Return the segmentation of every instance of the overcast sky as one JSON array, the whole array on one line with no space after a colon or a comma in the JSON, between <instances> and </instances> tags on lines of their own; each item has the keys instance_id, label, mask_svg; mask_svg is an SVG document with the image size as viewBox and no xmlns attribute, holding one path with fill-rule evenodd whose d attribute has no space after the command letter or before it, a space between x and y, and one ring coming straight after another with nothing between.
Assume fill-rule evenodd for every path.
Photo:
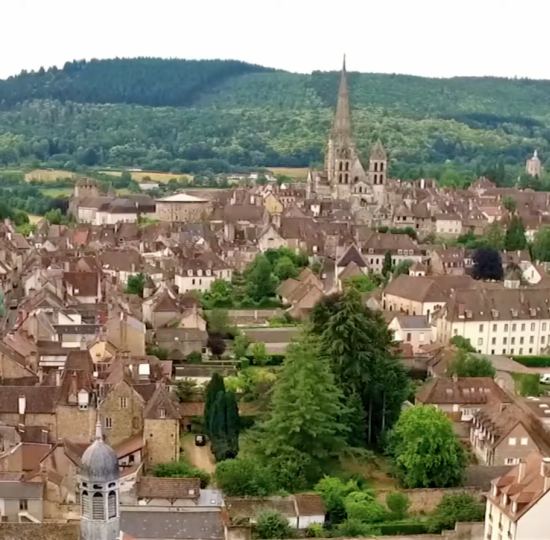
<instances>
[{"instance_id":1,"label":"overcast sky","mask_svg":"<svg viewBox=\"0 0 550 540\"><path fill-rule=\"evenodd\" d=\"M404 73L429 76L480 75L511 76L550 79L550 64L547 60L550 0L92 0L0 0L0 78L44 66L61 65L68 60L79 59L146 56L171 57L191 59L214 58L231 58L297 72L339 69L343 53L347 54L349 71Z\"/></svg>"}]
</instances>

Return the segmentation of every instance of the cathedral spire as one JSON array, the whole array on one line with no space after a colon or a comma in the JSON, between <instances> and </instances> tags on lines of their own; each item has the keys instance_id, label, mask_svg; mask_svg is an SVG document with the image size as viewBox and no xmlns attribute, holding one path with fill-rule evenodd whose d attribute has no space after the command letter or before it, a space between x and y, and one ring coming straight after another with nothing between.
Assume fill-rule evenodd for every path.
<instances>
[{"instance_id":1,"label":"cathedral spire","mask_svg":"<svg viewBox=\"0 0 550 540\"><path fill-rule=\"evenodd\" d=\"M335 140L344 140L348 141L351 140L351 121L350 116L349 93L347 78L346 63L346 59L344 54L337 104L333 123L332 136Z\"/></svg>"}]
</instances>

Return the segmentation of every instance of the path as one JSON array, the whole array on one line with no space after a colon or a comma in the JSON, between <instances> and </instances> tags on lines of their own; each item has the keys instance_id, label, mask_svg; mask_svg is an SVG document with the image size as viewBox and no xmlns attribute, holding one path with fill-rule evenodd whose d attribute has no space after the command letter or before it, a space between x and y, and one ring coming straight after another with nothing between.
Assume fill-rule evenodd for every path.
<instances>
[{"instance_id":1,"label":"path","mask_svg":"<svg viewBox=\"0 0 550 540\"><path fill-rule=\"evenodd\" d=\"M192 464L194 466L205 470L211 474L215 472L215 461L210 449L210 442L205 446L195 446L194 434L186 434L181 440L181 444L183 448L185 460Z\"/></svg>"}]
</instances>

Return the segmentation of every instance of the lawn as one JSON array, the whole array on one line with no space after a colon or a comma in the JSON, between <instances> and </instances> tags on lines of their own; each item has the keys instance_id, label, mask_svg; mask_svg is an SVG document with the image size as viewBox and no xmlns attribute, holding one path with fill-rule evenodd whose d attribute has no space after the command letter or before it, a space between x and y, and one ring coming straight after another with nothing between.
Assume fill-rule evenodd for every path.
<instances>
[{"instance_id":1,"label":"lawn","mask_svg":"<svg viewBox=\"0 0 550 540\"><path fill-rule=\"evenodd\" d=\"M43 216L29 214L29 221L31 224L35 224L42 220L43 218Z\"/></svg>"},{"instance_id":2,"label":"lawn","mask_svg":"<svg viewBox=\"0 0 550 540\"><path fill-rule=\"evenodd\" d=\"M30 182L31 180L46 181L54 181L58 179L74 178L75 174L69 171L53 169L35 169L25 174L25 181Z\"/></svg>"},{"instance_id":3,"label":"lawn","mask_svg":"<svg viewBox=\"0 0 550 540\"><path fill-rule=\"evenodd\" d=\"M289 168L281 167L279 168L271 168L269 169L272 173L276 175L278 174L288 176L294 179L299 180L306 180L309 168Z\"/></svg>"},{"instance_id":4,"label":"lawn","mask_svg":"<svg viewBox=\"0 0 550 540\"><path fill-rule=\"evenodd\" d=\"M54 198L61 198L65 197L68 198L73 194L73 190L70 186L66 188L50 188L40 189L43 195Z\"/></svg>"},{"instance_id":5,"label":"lawn","mask_svg":"<svg viewBox=\"0 0 550 540\"><path fill-rule=\"evenodd\" d=\"M149 177L152 181L165 183L174 178L175 179L185 178L192 181L192 176L185 174L179 174L159 172L147 171L142 171L138 172L130 171L132 178L137 181L142 181L145 177ZM107 174L113 176L121 176L123 171L114 171L104 170L100 173Z\"/></svg>"}]
</instances>

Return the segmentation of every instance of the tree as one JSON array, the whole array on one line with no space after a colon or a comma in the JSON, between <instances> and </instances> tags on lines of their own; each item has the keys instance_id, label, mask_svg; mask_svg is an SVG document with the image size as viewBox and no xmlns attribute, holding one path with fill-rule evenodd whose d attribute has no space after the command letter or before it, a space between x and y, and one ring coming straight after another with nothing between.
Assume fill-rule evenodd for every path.
<instances>
[{"instance_id":1,"label":"tree","mask_svg":"<svg viewBox=\"0 0 550 540\"><path fill-rule=\"evenodd\" d=\"M259 514L257 524L257 533L259 538L264 540L275 539L286 539L292 537L292 531L288 519L275 509L268 509Z\"/></svg>"},{"instance_id":2,"label":"tree","mask_svg":"<svg viewBox=\"0 0 550 540\"><path fill-rule=\"evenodd\" d=\"M228 458L227 424L226 407L226 395L225 391L220 391L217 395L212 410L208 430L211 440L211 448L217 462L220 462Z\"/></svg>"},{"instance_id":3,"label":"tree","mask_svg":"<svg viewBox=\"0 0 550 540\"><path fill-rule=\"evenodd\" d=\"M457 522L480 522L484 520L485 514L485 505L478 500L473 495L462 493L464 494L451 494L445 495L428 521L428 528L431 533L439 533L443 530L454 529Z\"/></svg>"},{"instance_id":4,"label":"tree","mask_svg":"<svg viewBox=\"0 0 550 540\"><path fill-rule=\"evenodd\" d=\"M511 214L515 213L516 209L516 201L510 196L504 196L502 200L503 205L510 214Z\"/></svg>"},{"instance_id":5,"label":"tree","mask_svg":"<svg viewBox=\"0 0 550 540\"><path fill-rule=\"evenodd\" d=\"M261 342L257 342L252 345L251 350L254 360L254 365L259 366L265 366L268 362L270 358L267 352L265 343Z\"/></svg>"},{"instance_id":6,"label":"tree","mask_svg":"<svg viewBox=\"0 0 550 540\"><path fill-rule=\"evenodd\" d=\"M235 393L231 391L227 391L226 394L225 404L226 410L226 426L227 430L226 434L227 448L227 459L233 459L237 457L239 450L240 419L238 405Z\"/></svg>"},{"instance_id":7,"label":"tree","mask_svg":"<svg viewBox=\"0 0 550 540\"><path fill-rule=\"evenodd\" d=\"M214 356L219 357L225 352L226 348L226 344L224 339L222 335L217 333L208 333L207 345L211 351Z\"/></svg>"},{"instance_id":8,"label":"tree","mask_svg":"<svg viewBox=\"0 0 550 540\"><path fill-rule=\"evenodd\" d=\"M322 499L326 509L331 525L335 525L343 521L346 517L346 510L344 504L344 500L349 494L360 490L356 482L351 480L344 483L341 478L325 476L315 485L315 490L320 493Z\"/></svg>"},{"instance_id":9,"label":"tree","mask_svg":"<svg viewBox=\"0 0 550 540\"><path fill-rule=\"evenodd\" d=\"M200 480L201 488L205 489L210 482L210 476L208 472L202 469L196 468L184 461L173 461L168 463L156 465L152 472L154 476L159 477L182 478L199 478Z\"/></svg>"},{"instance_id":10,"label":"tree","mask_svg":"<svg viewBox=\"0 0 550 540\"><path fill-rule=\"evenodd\" d=\"M543 226L537 230L534 237L532 247L532 254L533 258L537 261L547 262L550 261L550 226Z\"/></svg>"},{"instance_id":11,"label":"tree","mask_svg":"<svg viewBox=\"0 0 550 540\"><path fill-rule=\"evenodd\" d=\"M411 503L408 497L404 494L400 492L389 493L386 497L386 505L390 511L391 519L394 520L402 520L407 517L409 506L410 508Z\"/></svg>"},{"instance_id":12,"label":"tree","mask_svg":"<svg viewBox=\"0 0 550 540\"><path fill-rule=\"evenodd\" d=\"M216 400L219 393L225 394L225 386L223 377L219 373L215 372L206 386L205 391L204 423L206 433L210 435L209 429L212 421L212 417Z\"/></svg>"},{"instance_id":13,"label":"tree","mask_svg":"<svg viewBox=\"0 0 550 540\"><path fill-rule=\"evenodd\" d=\"M390 437L390 451L394 459L397 477L403 486L410 488L454 487L460 484L463 478L466 464L466 454L453 429L452 421L441 411L430 406L417 405L404 411L395 425Z\"/></svg>"},{"instance_id":14,"label":"tree","mask_svg":"<svg viewBox=\"0 0 550 540\"><path fill-rule=\"evenodd\" d=\"M290 278L296 278L299 274L299 270L292 260L290 258L285 256L280 258L275 265L274 269L274 273L280 281L284 281Z\"/></svg>"},{"instance_id":15,"label":"tree","mask_svg":"<svg viewBox=\"0 0 550 540\"><path fill-rule=\"evenodd\" d=\"M55 224L57 225L62 224L64 216L63 215L60 209L53 209L48 211L44 214L44 218L51 224Z\"/></svg>"},{"instance_id":16,"label":"tree","mask_svg":"<svg viewBox=\"0 0 550 540\"><path fill-rule=\"evenodd\" d=\"M387 276L392 273L393 267L392 256L390 250L385 253L383 264L382 271L383 276Z\"/></svg>"},{"instance_id":17,"label":"tree","mask_svg":"<svg viewBox=\"0 0 550 540\"><path fill-rule=\"evenodd\" d=\"M338 312L339 305L342 299L342 293L337 292L323 297L316 303L311 312L310 318L312 325L312 331L320 336L323 333L331 317Z\"/></svg>"},{"instance_id":18,"label":"tree","mask_svg":"<svg viewBox=\"0 0 550 540\"><path fill-rule=\"evenodd\" d=\"M367 275L363 275L359 276L356 276L349 278L344 285L352 287L361 293L367 293L372 291L377 288L377 284Z\"/></svg>"},{"instance_id":19,"label":"tree","mask_svg":"<svg viewBox=\"0 0 550 540\"><path fill-rule=\"evenodd\" d=\"M348 289L339 302L331 305L332 315L325 325L322 337L322 350L330 364L338 382L345 392L347 399L356 394L361 397L366 423L366 439L368 443L378 442L383 434L389 429L398 418L402 405L408 394L409 382L406 372L394 354L393 334L388 328L381 314L373 311L363 304L357 291Z\"/></svg>"},{"instance_id":20,"label":"tree","mask_svg":"<svg viewBox=\"0 0 550 540\"><path fill-rule=\"evenodd\" d=\"M344 505L348 519L355 519L364 523L375 523L383 521L387 514L385 507L376 501L373 492L357 491L347 495L344 501Z\"/></svg>"},{"instance_id":21,"label":"tree","mask_svg":"<svg viewBox=\"0 0 550 540\"><path fill-rule=\"evenodd\" d=\"M232 307L235 301L235 293L233 285L228 281L221 279L217 279L212 282L209 292L205 294L205 297L210 303L213 308L228 308Z\"/></svg>"},{"instance_id":22,"label":"tree","mask_svg":"<svg viewBox=\"0 0 550 540\"><path fill-rule=\"evenodd\" d=\"M448 375L456 375L460 377L495 377L496 371L490 360L488 358L471 354L461 349L449 366L446 373Z\"/></svg>"},{"instance_id":23,"label":"tree","mask_svg":"<svg viewBox=\"0 0 550 540\"><path fill-rule=\"evenodd\" d=\"M229 315L227 310L223 309L214 309L207 314L208 328L209 333L215 334L219 334L224 336L228 334L230 326L229 323Z\"/></svg>"},{"instance_id":24,"label":"tree","mask_svg":"<svg viewBox=\"0 0 550 540\"><path fill-rule=\"evenodd\" d=\"M250 298L256 302L260 302L265 299L273 296L276 288L276 280L272 274L272 268L270 263L266 256L260 253L255 259L252 264L250 269L247 273L246 286L246 292Z\"/></svg>"},{"instance_id":25,"label":"tree","mask_svg":"<svg viewBox=\"0 0 550 540\"><path fill-rule=\"evenodd\" d=\"M133 294L143 297L143 293L145 282L145 275L140 273L140 274L129 276L127 282L126 289L126 293Z\"/></svg>"},{"instance_id":26,"label":"tree","mask_svg":"<svg viewBox=\"0 0 550 540\"><path fill-rule=\"evenodd\" d=\"M241 330L235 337L233 344L233 350L235 359L239 360L245 357L247 353L250 342L249 338Z\"/></svg>"},{"instance_id":27,"label":"tree","mask_svg":"<svg viewBox=\"0 0 550 540\"><path fill-rule=\"evenodd\" d=\"M502 226L497 222L495 221L489 225L485 231L484 237L484 241L485 245L497 251L501 251L504 249L505 239L505 232Z\"/></svg>"},{"instance_id":28,"label":"tree","mask_svg":"<svg viewBox=\"0 0 550 540\"><path fill-rule=\"evenodd\" d=\"M197 383L195 379L186 378L185 379L178 381L175 386L174 393L178 399L179 402L188 402L193 400L191 399L195 396L197 389Z\"/></svg>"},{"instance_id":29,"label":"tree","mask_svg":"<svg viewBox=\"0 0 550 540\"><path fill-rule=\"evenodd\" d=\"M308 475L312 480L318 477L323 469L333 463L346 447L346 427L340 423L339 418L343 412L342 401L343 396L336 384L328 364L321 359L318 337L305 331L298 340L289 345L281 373L274 386L270 415L262 427L262 449L267 456L274 457L289 455L298 460L303 456L309 460Z\"/></svg>"},{"instance_id":30,"label":"tree","mask_svg":"<svg viewBox=\"0 0 550 540\"><path fill-rule=\"evenodd\" d=\"M525 227L522 218L516 215L513 215L510 223L506 231L505 238L505 248L509 251L524 250L527 246L527 242L525 234Z\"/></svg>"},{"instance_id":31,"label":"tree","mask_svg":"<svg viewBox=\"0 0 550 540\"><path fill-rule=\"evenodd\" d=\"M409 272L410 267L413 265L413 261L409 259L405 259L397 264L393 272L394 277L396 277L402 274L408 274Z\"/></svg>"},{"instance_id":32,"label":"tree","mask_svg":"<svg viewBox=\"0 0 550 540\"><path fill-rule=\"evenodd\" d=\"M503 279L503 271L500 253L492 248L488 247L480 247L474 252L473 259L474 264L472 273L473 279L491 280L495 280L499 281Z\"/></svg>"},{"instance_id":33,"label":"tree","mask_svg":"<svg viewBox=\"0 0 550 540\"><path fill-rule=\"evenodd\" d=\"M215 476L218 487L226 496L233 497L237 496L262 497L271 495L278 490L273 472L263 459L252 457L245 458L229 459L218 464L216 468Z\"/></svg>"},{"instance_id":34,"label":"tree","mask_svg":"<svg viewBox=\"0 0 550 540\"><path fill-rule=\"evenodd\" d=\"M458 348L463 350L467 352L476 352L476 349L472 345L470 339L458 335L451 338L450 343Z\"/></svg>"}]
</instances>

